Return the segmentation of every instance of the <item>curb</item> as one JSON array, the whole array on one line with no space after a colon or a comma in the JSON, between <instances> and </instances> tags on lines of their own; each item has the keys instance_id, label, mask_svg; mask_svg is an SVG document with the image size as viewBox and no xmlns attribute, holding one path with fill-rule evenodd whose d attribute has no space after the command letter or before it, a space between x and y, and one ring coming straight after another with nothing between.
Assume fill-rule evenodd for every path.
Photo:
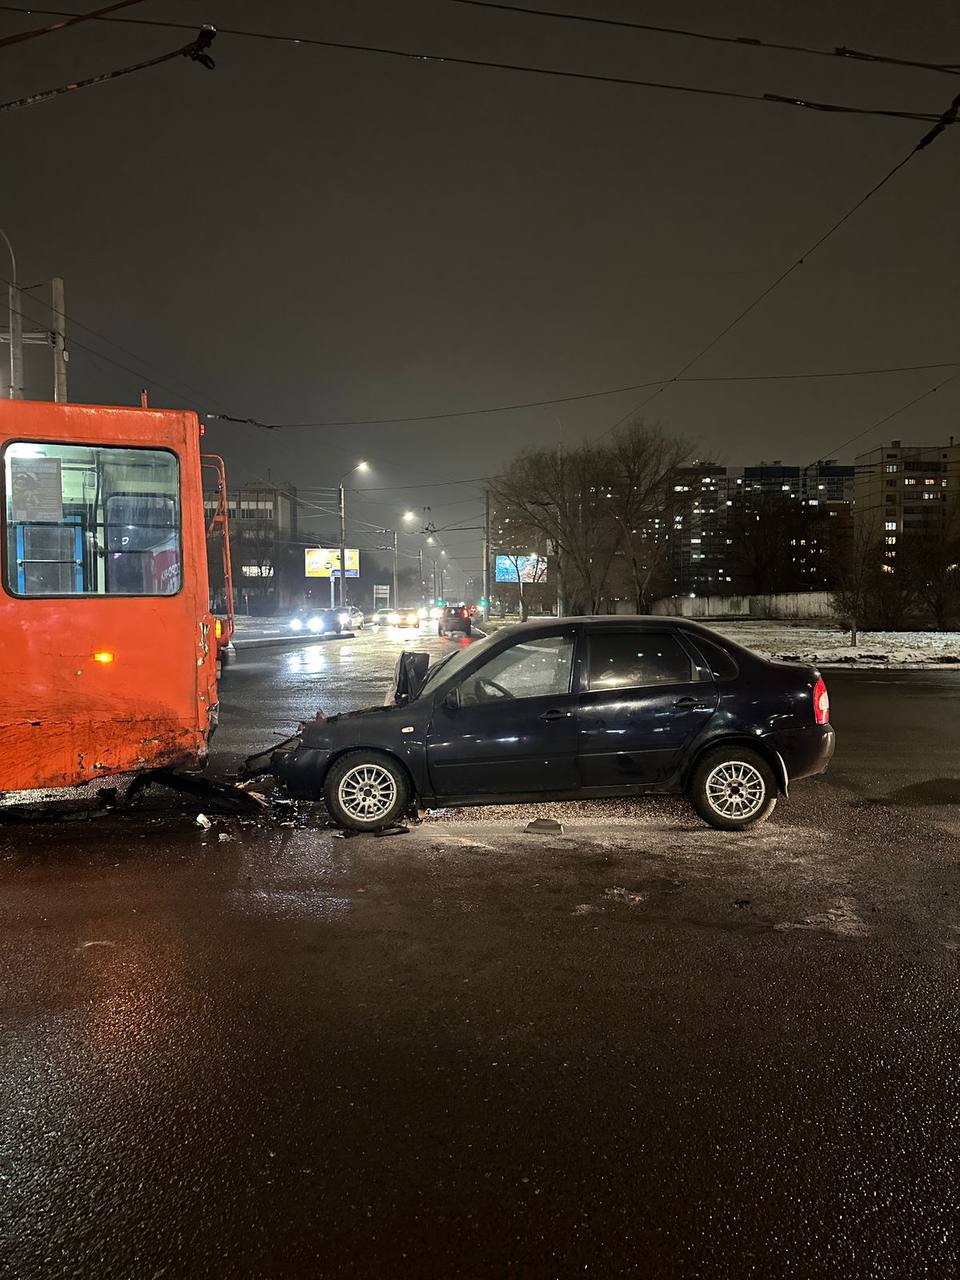
<instances>
[{"instance_id":1,"label":"curb","mask_svg":"<svg viewBox=\"0 0 960 1280\"><path fill-rule=\"evenodd\" d=\"M248 640L233 638L232 643L238 653L250 650L269 647L288 646L334 642L339 640L355 638L355 632L344 631L338 634L306 637L302 634L293 633L281 636L259 638L255 637Z\"/></svg>"}]
</instances>

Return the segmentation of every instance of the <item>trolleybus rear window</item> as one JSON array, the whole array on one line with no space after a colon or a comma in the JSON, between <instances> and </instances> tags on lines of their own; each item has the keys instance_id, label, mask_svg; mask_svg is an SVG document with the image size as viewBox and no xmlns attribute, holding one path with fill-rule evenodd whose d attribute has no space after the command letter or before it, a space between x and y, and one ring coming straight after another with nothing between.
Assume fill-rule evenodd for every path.
<instances>
[{"instance_id":1,"label":"trolleybus rear window","mask_svg":"<svg viewBox=\"0 0 960 1280\"><path fill-rule=\"evenodd\" d=\"M181 587L181 552L179 470L176 454L165 450L14 441L4 449L6 585L10 592L24 596L99 595L175 595Z\"/></svg>"}]
</instances>

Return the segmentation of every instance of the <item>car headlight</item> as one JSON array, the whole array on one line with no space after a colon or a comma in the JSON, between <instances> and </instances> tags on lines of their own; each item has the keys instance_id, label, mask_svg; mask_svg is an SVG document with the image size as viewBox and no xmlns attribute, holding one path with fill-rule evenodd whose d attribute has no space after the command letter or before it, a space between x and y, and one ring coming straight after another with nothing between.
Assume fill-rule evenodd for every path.
<instances>
[{"instance_id":1,"label":"car headlight","mask_svg":"<svg viewBox=\"0 0 960 1280\"><path fill-rule=\"evenodd\" d=\"M407 620L409 624L414 625L418 625L420 620L418 614L415 612L410 612L407 616Z\"/></svg>"},{"instance_id":2,"label":"car headlight","mask_svg":"<svg viewBox=\"0 0 960 1280\"><path fill-rule=\"evenodd\" d=\"M439 620L442 612L440 608L435 607L430 610L429 616L431 620Z\"/></svg>"},{"instance_id":3,"label":"car headlight","mask_svg":"<svg viewBox=\"0 0 960 1280\"><path fill-rule=\"evenodd\" d=\"M401 620L400 614L396 612L391 612L388 616L388 620L390 624L395 625L399 624Z\"/></svg>"},{"instance_id":4,"label":"car headlight","mask_svg":"<svg viewBox=\"0 0 960 1280\"><path fill-rule=\"evenodd\" d=\"M308 626L310 631L315 634L323 631L324 627L323 618L315 617L309 620Z\"/></svg>"},{"instance_id":5,"label":"car headlight","mask_svg":"<svg viewBox=\"0 0 960 1280\"><path fill-rule=\"evenodd\" d=\"M337 616L341 625L346 625L350 623L351 619L349 613L341 613Z\"/></svg>"},{"instance_id":6,"label":"car headlight","mask_svg":"<svg viewBox=\"0 0 960 1280\"><path fill-rule=\"evenodd\" d=\"M291 630L296 631L300 631L303 625L300 618L293 618L290 622L290 626Z\"/></svg>"}]
</instances>

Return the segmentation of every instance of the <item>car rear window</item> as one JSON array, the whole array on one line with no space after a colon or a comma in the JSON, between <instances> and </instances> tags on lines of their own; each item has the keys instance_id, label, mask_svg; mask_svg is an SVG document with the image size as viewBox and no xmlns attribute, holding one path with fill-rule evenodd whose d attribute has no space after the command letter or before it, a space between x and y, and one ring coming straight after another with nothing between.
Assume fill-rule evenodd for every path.
<instances>
[{"instance_id":1,"label":"car rear window","mask_svg":"<svg viewBox=\"0 0 960 1280\"><path fill-rule=\"evenodd\" d=\"M616 633L590 635L589 682L591 690L637 687L662 683L683 683L693 680L690 657L674 637L664 633Z\"/></svg>"},{"instance_id":2,"label":"car rear window","mask_svg":"<svg viewBox=\"0 0 960 1280\"><path fill-rule=\"evenodd\" d=\"M718 644L696 633L691 639L707 663L716 679L734 679L738 674L738 666L730 653Z\"/></svg>"}]
</instances>

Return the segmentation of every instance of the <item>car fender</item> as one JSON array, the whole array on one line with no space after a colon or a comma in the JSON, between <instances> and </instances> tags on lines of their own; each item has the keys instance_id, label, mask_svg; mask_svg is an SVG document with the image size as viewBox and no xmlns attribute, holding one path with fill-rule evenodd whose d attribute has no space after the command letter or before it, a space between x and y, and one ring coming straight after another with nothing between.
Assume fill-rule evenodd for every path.
<instances>
[{"instance_id":1,"label":"car fender","mask_svg":"<svg viewBox=\"0 0 960 1280\"><path fill-rule=\"evenodd\" d=\"M688 755L682 774L682 786L685 791L694 771L705 754L717 748L738 746L750 748L762 756L771 767L777 780L778 791L787 798L789 781L786 766L782 756L766 734L755 730L721 728L719 732L709 732L700 736Z\"/></svg>"}]
</instances>

